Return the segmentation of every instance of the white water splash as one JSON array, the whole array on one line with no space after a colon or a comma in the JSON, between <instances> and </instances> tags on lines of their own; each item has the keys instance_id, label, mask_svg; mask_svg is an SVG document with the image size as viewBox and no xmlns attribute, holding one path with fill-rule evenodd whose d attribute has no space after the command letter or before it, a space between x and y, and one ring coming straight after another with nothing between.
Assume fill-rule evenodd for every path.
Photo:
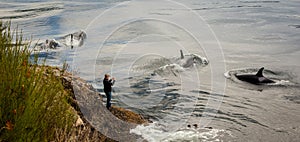
<instances>
[{"instance_id":1,"label":"white water splash","mask_svg":"<svg viewBox=\"0 0 300 142\"><path fill-rule=\"evenodd\" d=\"M232 137L231 132L225 130L219 129L205 129L207 128L199 129L194 129L190 128L186 129L182 129L174 132L170 132L166 130L165 130L163 126L158 124L159 123L153 123L147 126L142 125L138 125L135 129L130 130L130 133L134 133L135 134L140 135L146 140L150 142L156 142L160 141L162 142L181 141L185 141L196 142L200 141L207 142L207 141L212 142L217 142L222 141L222 137L227 136L228 136Z\"/></svg>"}]
</instances>

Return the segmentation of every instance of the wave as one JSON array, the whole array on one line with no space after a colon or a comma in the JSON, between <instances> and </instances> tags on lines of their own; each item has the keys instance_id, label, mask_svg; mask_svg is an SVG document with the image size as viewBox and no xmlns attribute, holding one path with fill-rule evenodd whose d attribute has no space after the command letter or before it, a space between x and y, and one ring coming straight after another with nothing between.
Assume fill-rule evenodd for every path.
<instances>
[{"instance_id":1,"label":"wave","mask_svg":"<svg viewBox=\"0 0 300 142\"><path fill-rule=\"evenodd\" d=\"M169 75L178 76L178 73L183 72L185 69L181 66L178 64L172 63L174 64L168 64L163 66L159 68L154 71L154 74L157 74L161 76L167 76Z\"/></svg>"},{"instance_id":2,"label":"wave","mask_svg":"<svg viewBox=\"0 0 300 142\"><path fill-rule=\"evenodd\" d=\"M146 140L150 142L155 142L159 141L163 142L180 141L212 141L212 142L216 141L220 141L220 139L224 139L224 137L232 137L231 132L226 130L221 129L217 129L201 128L202 129L187 128L175 131L175 132L164 131L164 126L160 125L159 124L154 122L154 123L147 125L149 126L139 125L135 128L130 130L130 133L134 133L135 134L140 135Z\"/></svg>"},{"instance_id":3,"label":"wave","mask_svg":"<svg viewBox=\"0 0 300 142\"><path fill-rule=\"evenodd\" d=\"M239 1L242 3L280 3L280 1L278 0L269 0L259 1L256 0L252 1Z\"/></svg>"},{"instance_id":4,"label":"wave","mask_svg":"<svg viewBox=\"0 0 300 142\"><path fill-rule=\"evenodd\" d=\"M1 14L0 19L16 19L31 18L40 17L49 13L49 12L53 13L54 12L58 12L64 9L62 4L60 3L38 3L40 4L32 5L33 4L27 5L22 4L18 5L14 5L12 8L16 10L10 10L6 12L2 16Z\"/></svg>"}]
</instances>

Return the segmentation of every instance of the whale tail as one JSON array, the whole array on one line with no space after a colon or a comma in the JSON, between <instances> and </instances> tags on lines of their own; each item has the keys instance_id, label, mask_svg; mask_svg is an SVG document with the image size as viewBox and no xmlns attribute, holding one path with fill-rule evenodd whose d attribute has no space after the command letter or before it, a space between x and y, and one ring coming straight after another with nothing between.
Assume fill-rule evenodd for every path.
<instances>
[{"instance_id":1,"label":"whale tail","mask_svg":"<svg viewBox=\"0 0 300 142\"><path fill-rule=\"evenodd\" d=\"M263 73L264 67L260 68L256 75L256 76L261 77L263 77Z\"/></svg>"},{"instance_id":2,"label":"whale tail","mask_svg":"<svg viewBox=\"0 0 300 142\"><path fill-rule=\"evenodd\" d=\"M180 50L181 55L181 59L184 59L184 55L182 50Z\"/></svg>"}]
</instances>

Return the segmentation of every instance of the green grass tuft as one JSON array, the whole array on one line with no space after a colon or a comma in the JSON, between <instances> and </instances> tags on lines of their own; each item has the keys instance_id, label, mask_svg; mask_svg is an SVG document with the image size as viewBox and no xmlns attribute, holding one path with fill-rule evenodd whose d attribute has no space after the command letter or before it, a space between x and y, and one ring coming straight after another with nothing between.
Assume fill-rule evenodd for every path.
<instances>
[{"instance_id":1,"label":"green grass tuft","mask_svg":"<svg viewBox=\"0 0 300 142\"><path fill-rule=\"evenodd\" d=\"M71 128L74 121L74 113L67 102L68 92L65 91L60 79L54 75L52 69L48 67L37 65L37 56L34 61L29 61L31 52L29 49L29 43L25 43L22 38L22 34L17 31L11 32L10 23L4 23L0 21L0 141L52 141L56 136L56 132L62 130L68 131Z\"/></svg>"}]
</instances>

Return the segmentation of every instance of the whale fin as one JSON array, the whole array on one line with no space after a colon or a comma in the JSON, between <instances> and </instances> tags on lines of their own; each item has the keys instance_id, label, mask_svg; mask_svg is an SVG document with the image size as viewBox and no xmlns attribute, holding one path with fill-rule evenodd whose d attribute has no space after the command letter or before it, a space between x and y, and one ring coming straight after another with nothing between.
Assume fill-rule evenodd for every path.
<instances>
[{"instance_id":1,"label":"whale fin","mask_svg":"<svg viewBox=\"0 0 300 142\"><path fill-rule=\"evenodd\" d=\"M264 67L260 68L256 75L256 76L261 77L263 77L263 73Z\"/></svg>"},{"instance_id":2,"label":"whale fin","mask_svg":"<svg viewBox=\"0 0 300 142\"><path fill-rule=\"evenodd\" d=\"M182 50L180 50L181 55L181 59L184 59L184 55Z\"/></svg>"}]
</instances>

